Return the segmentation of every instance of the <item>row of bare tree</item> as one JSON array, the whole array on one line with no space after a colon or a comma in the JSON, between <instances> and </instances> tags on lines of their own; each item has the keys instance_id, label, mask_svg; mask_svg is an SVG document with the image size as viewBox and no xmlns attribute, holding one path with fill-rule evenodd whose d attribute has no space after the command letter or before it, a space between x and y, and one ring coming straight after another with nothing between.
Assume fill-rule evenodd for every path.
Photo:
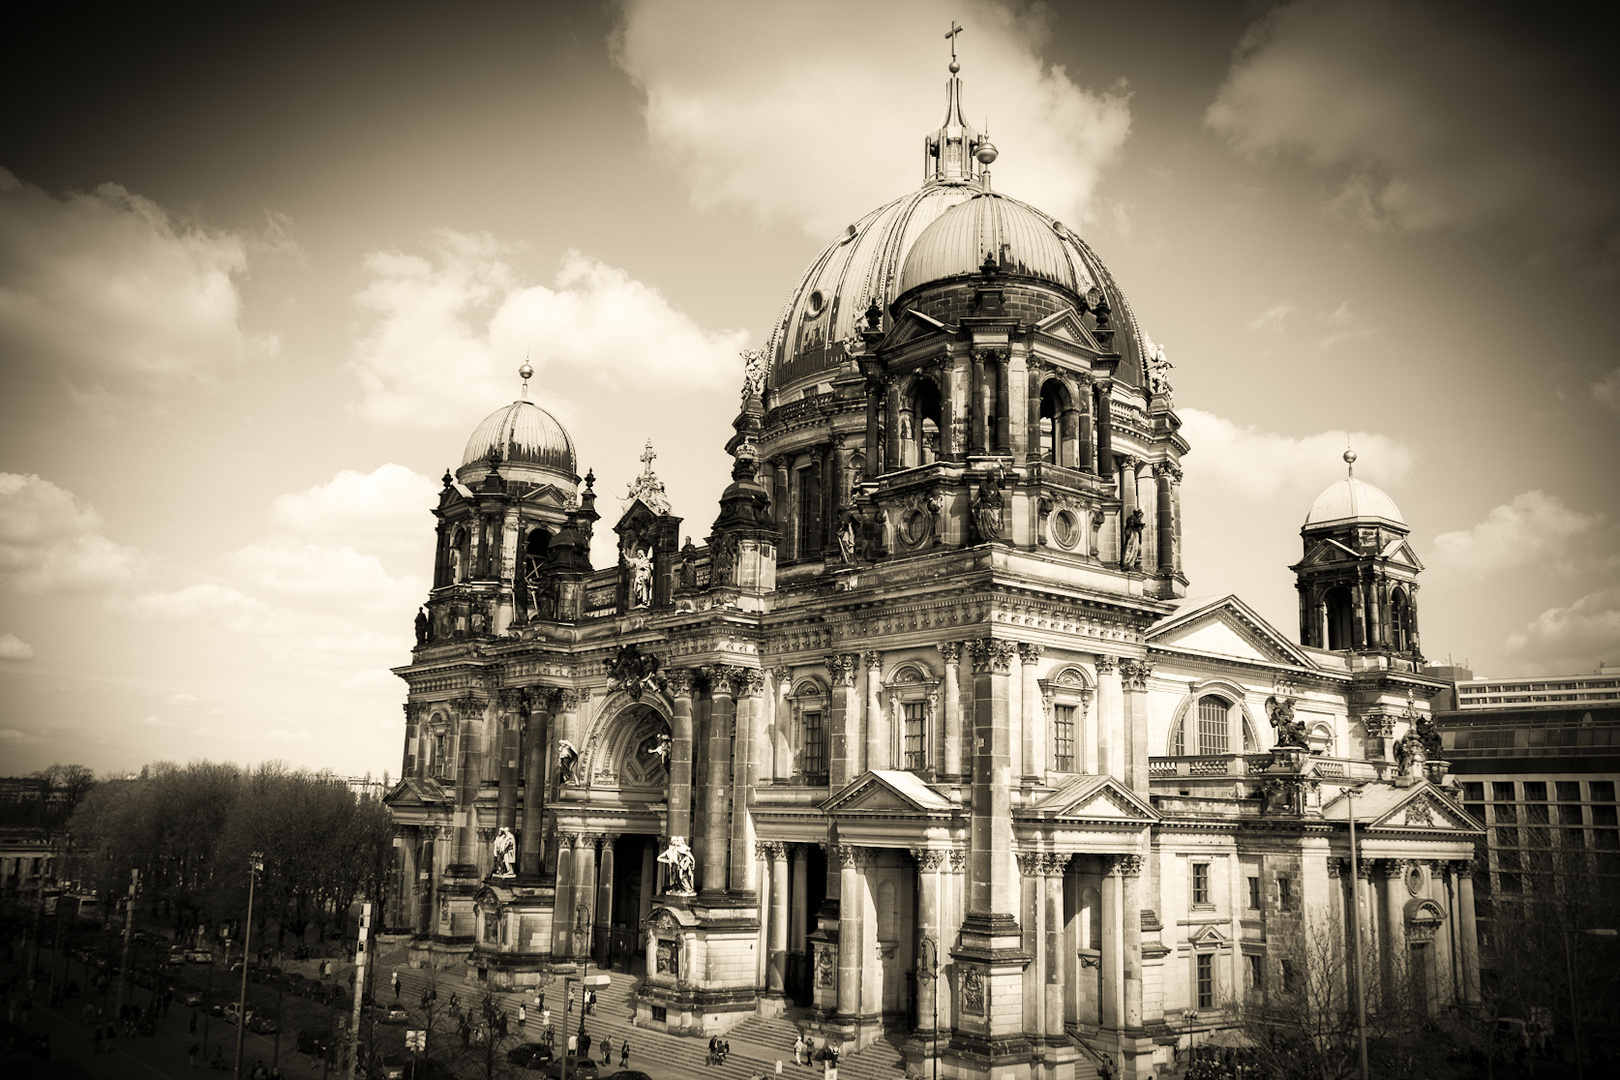
<instances>
[{"instance_id":1,"label":"row of bare tree","mask_svg":"<svg viewBox=\"0 0 1620 1080\"><path fill-rule=\"evenodd\" d=\"M328 772L313 773L272 762L249 769L230 764L197 761L186 765L160 763L146 767L138 778L105 781L91 790L80 803L67 825L67 875L104 897L123 895L134 869L140 871L143 906L168 918L182 935L198 926L237 922L245 909L250 852L262 853L263 865L255 896L256 939L267 928L302 939L312 926L323 939L331 927L340 927L357 899L381 900L392 864L392 825L380 800L356 796L342 779Z\"/></svg>"}]
</instances>

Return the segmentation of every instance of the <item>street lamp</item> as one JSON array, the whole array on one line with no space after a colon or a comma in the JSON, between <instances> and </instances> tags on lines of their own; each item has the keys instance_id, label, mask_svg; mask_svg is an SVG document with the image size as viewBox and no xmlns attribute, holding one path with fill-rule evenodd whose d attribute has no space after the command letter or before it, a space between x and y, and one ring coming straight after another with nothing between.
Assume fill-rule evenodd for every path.
<instances>
[{"instance_id":1,"label":"street lamp","mask_svg":"<svg viewBox=\"0 0 1620 1080\"><path fill-rule=\"evenodd\" d=\"M234 1067L234 1076L240 1080L246 1024L245 1005L250 952L254 888L257 875L263 868L263 854L254 850L249 857L249 891L246 921L243 940L242 972L236 1021L237 1027Z\"/></svg>"},{"instance_id":2,"label":"street lamp","mask_svg":"<svg viewBox=\"0 0 1620 1080\"><path fill-rule=\"evenodd\" d=\"M1364 794L1365 783L1344 790L1348 814L1351 884L1353 906L1352 939L1353 965L1356 987L1357 1027L1359 1074L1361 1080L1370 1080L1368 1061L1362 944L1360 937L1361 915L1361 890L1359 884L1359 865L1355 829L1354 800Z\"/></svg>"},{"instance_id":3,"label":"street lamp","mask_svg":"<svg viewBox=\"0 0 1620 1080\"><path fill-rule=\"evenodd\" d=\"M1574 1043L1574 1054L1576 1066L1577 1080L1584 1080L1584 1069L1581 1056L1577 1008L1574 985L1572 955L1569 943L1569 934L1582 934L1595 937L1620 937L1620 930L1609 928L1602 929L1590 928L1563 928L1561 936L1565 953L1567 982L1571 1011L1572 1036Z\"/></svg>"},{"instance_id":4,"label":"street lamp","mask_svg":"<svg viewBox=\"0 0 1620 1080\"><path fill-rule=\"evenodd\" d=\"M931 999L933 1008L931 1035L932 1048L931 1053L934 1080L938 1080L938 991L939 961L938 946L934 939L925 936L919 944L919 977L928 979L932 985Z\"/></svg>"}]
</instances>

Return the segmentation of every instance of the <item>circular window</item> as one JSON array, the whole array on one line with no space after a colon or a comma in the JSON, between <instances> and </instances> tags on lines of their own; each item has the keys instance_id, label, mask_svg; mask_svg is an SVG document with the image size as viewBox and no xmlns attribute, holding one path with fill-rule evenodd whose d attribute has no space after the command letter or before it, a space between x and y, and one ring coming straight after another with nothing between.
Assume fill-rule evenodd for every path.
<instances>
[{"instance_id":1,"label":"circular window","mask_svg":"<svg viewBox=\"0 0 1620 1080\"><path fill-rule=\"evenodd\" d=\"M927 541L933 532L932 515L918 510L911 510L902 521L901 530L901 537L904 543L913 548Z\"/></svg>"},{"instance_id":2,"label":"circular window","mask_svg":"<svg viewBox=\"0 0 1620 1080\"><path fill-rule=\"evenodd\" d=\"M815 290L810 295L808 299L808 313L812 316L818 316L823 310L825 306L825 298L823 294L820 290Z\"/></svg>"},{"instance_id":3,"label":"circular window","mask_svg":"<svg viewBox=\"0 0 1620 1080\"><path fill-rule=\"evenodd\" d=\"M1424 873L1419 865L1414 864L1409 866L1406 876L1406 885L1411 895L1417 896L1422 892L1425 882Z\"/></svg>"},{"instance_id":4,"label":"circular window","mask_svg":"<svg viewBox=\"0 0 1620 1080\"><path fill-rule=\"evenodd\" d=\"M1065 509L1053 514L1051 528L1053 537L1059 545L1065 548L1073 548L1078 535L1078 522L1074 514L1070 511Z\"/></svg>"}]
</instances>

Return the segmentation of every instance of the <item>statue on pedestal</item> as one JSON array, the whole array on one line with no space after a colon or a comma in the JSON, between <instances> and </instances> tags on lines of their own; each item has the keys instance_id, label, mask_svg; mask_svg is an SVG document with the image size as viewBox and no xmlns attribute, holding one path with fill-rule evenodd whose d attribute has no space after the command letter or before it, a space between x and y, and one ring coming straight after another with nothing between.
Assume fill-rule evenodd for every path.
<instances>
[{"instance_id":1,"label":"statue on pedestal","mask_svg":"<svg viewBox=\"0 0 1620 1080\"><path fill-rule=\"evenodd\" d=\"M670 881L666 893L672 895L695 895L695 858L684 837L677 835L670 838L667 847L658 857L657 861L670 867Z\"/></svg>"},{"instance_id":2,"label":"statue on pedestal","mask_svg":"<svg viewBox=\"0 0 1620 1080\"><path fill-rule=\"evenodd\" d=\"M1310 749L1306 735L1304 722L1294 719L1294 697L1282 698L1273 695L1267 698L1266 706L1267 714L1271 724L1277 733L1276 747L1295 747L1303 749Z\"/></svg>"},{"instance_id":3,"label":"statue on pedestal","mask_svg":"<svg viewBox=\"0 0 1620 1080\"><path fill-rule=\"evenodd\" d=\"M493 878L510 878L515 877L516 840L511 828L502 826L498 832L492 846L493 864Z\"/></svg>"}]
</instances>

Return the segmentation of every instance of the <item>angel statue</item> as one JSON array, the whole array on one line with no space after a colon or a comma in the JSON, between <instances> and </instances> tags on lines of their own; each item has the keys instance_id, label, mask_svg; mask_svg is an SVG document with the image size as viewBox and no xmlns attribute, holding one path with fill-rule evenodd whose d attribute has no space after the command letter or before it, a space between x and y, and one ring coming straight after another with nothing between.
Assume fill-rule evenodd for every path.
<instances>
[{"instance_id":1,"label":"angel statue","mask_svg":"<svg viewBox=\"0 0 1620 1080\"><path fill-rule=\"evenodd\" d=\"M665 894L676 895L695 895L694 879L695 859L683 836L671 836L666 848L658 857L658 862L668 865L671 869L671 879Z\"/></svg>"},{"instance_id":2,"label":"angel statue","mask_svg":"<svg viewBox=\"0 0 1620 1080\"><path fill-rule=\"evenodd\" d=\"M1292 747L1309 749L1304 722L1294 719L1294 697L1281 698L1273 695L1268 697L1266 704L1266 711L1271 724L1277 731L1276 747Z\"/></svg>"},{"instance_id":3,"label":"angel statue","mask_svg":"<svg viewBox=\"0 0 1620 1080\"><path fill-rule=\"evenodd\" d=\"M641 748L642 753L656 756L666 770L671 749L671 736L666 732L660 732L646 739Z\"/></svg>"},{"instance_id":4,"label":"angel statue","mask_svg":"<svg viewBox=\"0 0 1620 1080\"><path fill-rule=\"evenodd\" d=\"M1170 399L1172 390L1167 373L1175 366L1167 359L1163 345L1154 346L1150 341L1147 350L1147 371L1150 390L1153 396Z\"/></svg>"},{"instance_id":5,"label":"angel statue","mask_svg":"<svg viewBox=\"0 0 1620 1080\"><path fill-rule=\"evenodd\" d=\"M510 827L501 827L492 845L493 864L493 876L497 878L511 878L515 876L515 864L516 844L515 837Z\"/></svg>"},{"instance_id":6,"label":"angel statue","mask_svg":"<svg viewBox=\"0 0 1620 1080\"><path fill-rule=\"evenodd\" d=\"M574 785L578 783L577 768L579 757L579 751L566 740L559 740L558 749L559 783L567 785Z\"/></svg>"}]
</instances>

